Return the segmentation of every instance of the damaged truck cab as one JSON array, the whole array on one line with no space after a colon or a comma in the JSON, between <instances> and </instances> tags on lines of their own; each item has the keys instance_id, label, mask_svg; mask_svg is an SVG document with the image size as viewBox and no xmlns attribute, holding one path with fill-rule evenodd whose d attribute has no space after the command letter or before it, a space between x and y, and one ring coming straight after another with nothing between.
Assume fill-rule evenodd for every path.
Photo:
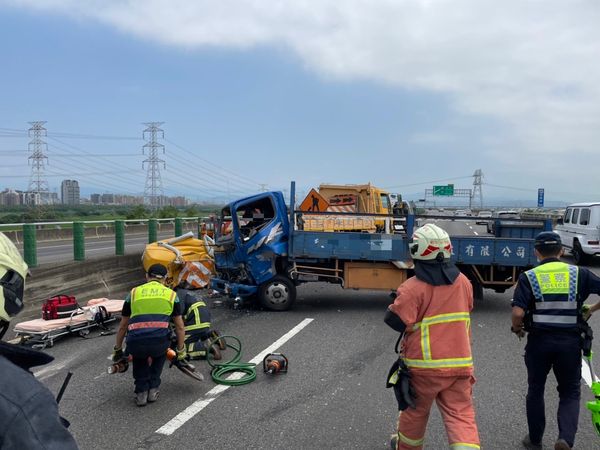
<instances>
[{"instance_id":1,"label":"damaged truck cab","mask_svg":"<svg viewBox=\"0 0 600 450\"><path fill-rule=\"evenodd\" d=\"M268 192L232 202L221 210L216 229L215 250L215 264L217 268L217 276L211 280L212 289L237 297L248 297L256 295L263 306L276 310L289 308L295 299L295 285L287 275L288 258L289 222L287 216L287 209L283 195L279 192Z\"/></svg>"}]
</instances>

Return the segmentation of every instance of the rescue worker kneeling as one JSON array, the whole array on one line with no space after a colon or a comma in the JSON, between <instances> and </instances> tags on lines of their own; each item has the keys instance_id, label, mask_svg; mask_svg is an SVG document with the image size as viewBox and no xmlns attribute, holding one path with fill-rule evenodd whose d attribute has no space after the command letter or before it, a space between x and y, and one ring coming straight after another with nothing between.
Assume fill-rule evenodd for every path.
<instances>
[{"instance_id":1,"label":"rescue worker kneeling","mask_svg":"<svg viewBox=\"0 0 600 450\"><path fill-rule=\"evenodd\" d=\"M177 338L177 360L183 360L186 356L184 341L185 337L181 303L175 292L162 284L167 274L167 268L159 264L154 264L148 270L146 275L147 283L132 289L131 293L126 296L122 311L122 317L116 337L116 344L113 350L113 361L117 362L123 359L124 355L122 345L127 334L127 353L132 356L133 374L135 384L136 402L138 406L143 406L158 399L162 371L166 358L166 354L170 344L170 338L169 321L173 321Z\"/></svg>"},{"instance_id":2,"label":"rescue worker kneeling","mask_svg":"<svg viewBox=\"0 0 600 450\"><path fill-rule=\"evenodd\" d=\"M185 329L185 346L187 353L189 359L206 359L208 352L213 353L213 359L218 360L222 359L221 350L225 350L225 342L223 338L219 339L219 333L215 330L211 329L211 316L210 311L204 300L196 292L180 288L176 291L184 307L183 317Z\"/></svg>"},{"instance_id":3,"label":"rescue worker kneeling","mask_svg":"<svg viewBox=\"0 0 600 450\"><path fill-rule=\"evenodd\" d=\"M390 372L402 383L399 399L399 409L404 409L399 415L397 436L392 438L392 448L397 449L422 449L425 438L425 432L432 403L436 402L444 422L451 449L480 449L480 444L472 399L472 387L475 382L470 341L470 312L473 307L473 291L471 283L450 260L452 249L450 238L446 232L434 224L427 224L415 231L409 247L414 263L414 275L399 286L394 303L388 307L385 322L397 331L405 331L400 353L401 357L400 365ZM397 380L387 380L391 383Z\"/></svg>"}]
</instances>

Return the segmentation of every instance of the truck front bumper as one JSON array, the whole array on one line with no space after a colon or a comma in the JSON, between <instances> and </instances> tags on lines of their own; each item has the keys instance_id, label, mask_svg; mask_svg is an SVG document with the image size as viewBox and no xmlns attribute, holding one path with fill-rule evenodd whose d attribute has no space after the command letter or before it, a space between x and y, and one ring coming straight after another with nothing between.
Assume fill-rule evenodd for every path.
<instances>
[{"instance_id":1,"label":"truck front bumper","mask_svg":"<svg viewBox=\"0 0 600 450\"><path fill-rule=\"evenodd\" d=\"M235 283L217 278L211 278L211 288L220 293L232 297L248 297L256 294L258 290L258 286Z\"/></svg>"}]
</instances>

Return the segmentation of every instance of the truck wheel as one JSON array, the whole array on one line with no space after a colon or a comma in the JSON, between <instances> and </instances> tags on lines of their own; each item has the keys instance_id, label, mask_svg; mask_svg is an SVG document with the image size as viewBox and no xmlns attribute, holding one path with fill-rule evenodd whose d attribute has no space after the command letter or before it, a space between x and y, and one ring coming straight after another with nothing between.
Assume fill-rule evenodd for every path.
<instances>
[{"instance_id":1,"label":"truck wheel","mask_svg":"<svg viewBox=\"0 0 600 450\"><path fill-rule=\"evenodd\" d=\"M574 261L576 265L581 265L586 263L588 259L586 254L583 251L579 242L575 241L573 245L572 253Z\"/></svg>"},{"instance_id":2,"label":"truck wheel","mask_svg":"<svg viewBox=\"0 0 600 450\"><path fill-rule=\"evenodd\" d=\"M278 311L282 311L290 309L294 302L296 297L296 287L289 278L279 275L264 283L259 287L258 294L258 298L261 305L269 310Z\"/></svg>"}]
</instances>

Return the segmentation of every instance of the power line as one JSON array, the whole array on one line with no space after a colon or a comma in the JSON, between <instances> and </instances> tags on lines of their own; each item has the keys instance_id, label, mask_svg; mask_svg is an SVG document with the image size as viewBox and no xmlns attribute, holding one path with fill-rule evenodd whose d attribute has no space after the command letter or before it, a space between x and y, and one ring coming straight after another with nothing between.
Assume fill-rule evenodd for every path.
<instances>
[{"instance_id":1,"label":"power line","mask_svg":"<svg viewBox=\"0 0 600 450\"><path fill-rule=\"evenodd\" d=\"M260 185L256 181L241 175L235 173L218 165L199 156L194 154L194 157L203 161L226 172L227 172L241 179L244 179L254 185ZM165 139L165 141L178 148L188 153L192 153L187 150L181 146L167 139Z\"/></svg>"},{"instance_id":2,"label":"power line","mask_svg":"<svg viewBox=\"0 0 600 450\"><path fill-rule=\"evenodd\" d=\"M403 187L419 186L420 185L436 183L441 182L452 181L460 179L472 178L471 174L468 176L464 176L448 178L443 179L433 180L423 182L408 184L399 185L391 186L384 187L384 189L393 189Z\"/></svg>"}]
</instances>

